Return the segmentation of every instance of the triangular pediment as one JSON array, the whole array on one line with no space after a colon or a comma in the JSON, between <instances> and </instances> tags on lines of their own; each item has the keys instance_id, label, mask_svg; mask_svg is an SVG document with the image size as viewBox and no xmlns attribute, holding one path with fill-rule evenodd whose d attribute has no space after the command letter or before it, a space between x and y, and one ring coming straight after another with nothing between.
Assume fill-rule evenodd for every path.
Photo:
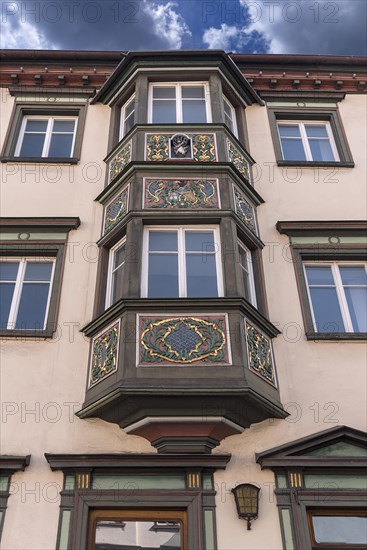
<instances>
[{"instance_id":1,"label":"triangular pediment","mask_svg":"<svg viewBox=\"0 0 367 550\"><path fill-rule=\"evenodd\" d=\"M264 466L269 466L284 463L284 464L298 463L303 459L308 462L309 461L323 460L327 459L334 460L360 460L367 459L367 433L344 426L340 426L311 435L277 447L261 453L257 454L257 462Z\"/></svg>"}]
</instances>

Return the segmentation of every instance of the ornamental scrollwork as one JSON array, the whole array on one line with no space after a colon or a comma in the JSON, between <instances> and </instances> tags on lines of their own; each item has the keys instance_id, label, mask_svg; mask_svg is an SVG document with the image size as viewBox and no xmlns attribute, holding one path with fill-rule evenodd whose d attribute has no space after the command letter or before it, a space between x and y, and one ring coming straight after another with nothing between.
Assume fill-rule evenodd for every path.
<instances>
[{"instance_id":1,"label":"ornamental scrollwork","mask_svg":"<svg viewBox=\"0 0 367 550\"><path fill-rule=\"evenodd\" d=\"M89 387L92 387L117 370L118 340L119 342L119 323L117 322L101 334L93 339L92 344L92 352L90 372L89 383Z\"/></svg>"},{"instance_id":2,"label":"ornamental scrollwork","mask_svg":"<svg viewBox=\"0 0 367 550\"><path fill-rule=\"evenodd\" d=\"M248 355L248 368L273 385L276 385L275 378L275 369L273 361L271 345L270 339L263 334L256 328L246 321L245 325L246 329L246 336Z\"/></svg>"},{"instance_id":3,"label":"ornamental scrollwork","mask_svg":"<svg viewBox=\"0 0 367 550\"><path fill-rule=\"evenodd\" d=\"M241 154L233 145L229 140L227 140L229 157L230 162L234 165L239 172L247 179L249 179L249 165L244 155Z\"/></svg>"},{"instance_id":4,"label":"ornamental scrollwork","mask_svg":"<svg viewBox=\"0 0 367 550\"><path fill-rule=\"evenodd\" d=\"M257 232L255 217L255 210L253 206L249 202L242 193L240 193L234 186L233 191L234 189L235 209L236 213L248 228L256 234Z\"/></svg>"},{"instance_id":5,"label":"ornamental scrollwork","mask_svg":"<svg viewBox=\"0 0 367 550\"><path fill-rule=\"evenodd\" d=\"M127 187L114 197L114 198L105 208L105 212L104 233L106 233L121 221L126 214L128 210L128 189Z\"/></svg>"},{"instance_id":6,"label":"ornamental scrollwork","mask_svg":"<svg viewBox=\"0 0 367 550\"><path fill-rule=\"evenodd\" d=\"M122 148L110 162L109 169L109 180L112 181L127 165L131 160L131 141Z\"/></svg>"},{"instance_id":7,"label":"ornamental scrollwork","mask_svg":"<svg viewBox=\"0 0 367 550\"><path fill-rule=\"evenodd\" d=\"M207 180L189 179L185 180L161 179L147 179L145 183L145 191L144 208L168 208L172 209L187 208L193 209L218 208L218 198L217 183L215 179Z\"/></svg>"}]
</instances>

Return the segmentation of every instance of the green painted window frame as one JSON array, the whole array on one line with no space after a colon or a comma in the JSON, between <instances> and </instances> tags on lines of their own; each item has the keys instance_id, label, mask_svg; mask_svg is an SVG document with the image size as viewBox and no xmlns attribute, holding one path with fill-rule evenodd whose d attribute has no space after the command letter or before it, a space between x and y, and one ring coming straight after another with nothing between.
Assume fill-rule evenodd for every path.
<instances>
[{"instance_id":1,"label":"green painted window frame","mask_svg":"<svg viewBox=\"0 0 367 550\"><path fill-rule=\"evenodd\" d=\"M271 133L274 146L275 155L278 166L299 166L310 167L314 166L327 167L341 167L352 168L355 166L339 112L338 108L299 108L295 102L295 107L289 108L273 107L267 106ZM287 121L316 122L328 122L330 126L339 158L339 160L331 161L293 161L284 159L278 130L278 123Z\"/></svg>"},{"instance_id":2,"label":"green painted window frame","mask_svg":"<svg viewBox=\"0 0 367 550\"><path fill-rule=\"evenodd\" d=\"M21 162L44 163L71 164L76 164L80 159L83 133L84 129L86 113L86 104L59 104L55 105L47 104L30 104L16 104L13 110L3 148L1 155L1 162ZM29 116L50 117L69 117L77 119L74 144L72 153L70 157L26 157L16 156L16 150L24 119Z\"/></svg>"}]
</instances>

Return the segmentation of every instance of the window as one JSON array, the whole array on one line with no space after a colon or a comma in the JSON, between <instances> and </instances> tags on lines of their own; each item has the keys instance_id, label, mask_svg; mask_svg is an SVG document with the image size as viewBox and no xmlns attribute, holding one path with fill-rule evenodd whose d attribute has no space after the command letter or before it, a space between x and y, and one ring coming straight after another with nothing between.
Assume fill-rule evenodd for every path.
<instances>
[{"instance_id":1,"label":"window","mask_svg":"<svg viewBox=\"0 0 367 550\"><path fill-rule=\"evenodd\" d=\"M85 118L86 105L52 105L28 105L17 104L11 121L2 152L1 162L31 161L36 162L76 163L80 157L82 136Z\"/></svg>"},{"instance_id":2,"label":"window","mask_svg":"<svg viewBox=\"0 0 367 550\"><path fill-rule=\"evenodd\" d=\"M126 135L134 125L135 109L135 94L124 104L121 110L121 120L120 135L120 139Z\"/></svg>"},{"instance_id":3,"label":"window","mask_svg":"<svg viewBox=\"0 0 367 550\"><path fill-rule=\"evenodd\" d=\"M330 126L328 122L292 122L282 123L278 123L278 128L282 150L283 159L294 161L327 161L327 162L340 161Z\"/></svg>"},{"instance_id":4,"label":"window","mask_svg":"<svg viewBox=\"0 0 367 550\"><path fill-rule=\"evenodd\" d=\"M27 330L44 330L49 306L52 283L55 264L55 260L53 259L39 261L29 258L14 259L15 260L7 261L0 260L0 315L1 329L10 330L14 329Z\"/></svg>"},{"instance_id":5,"label":"window","mask_svg":"<svg viewBox=\"0 0 367 550\"><path fill-rule=\"evenodd\" d=\"M218 228L201 228L196 227L164 228L146 228L144 247L142 293L146 297L152 298L195 297L215 297L223 295L221 272L221 266Z\"/></svg>"},{"instance_id":6,"label":"window","mask_svg":"<svg viewBox=\"0 0 367 550\"><path fill-rule=\"evenodd\" d=\"M327 264L304 264L315 330L319 332L367 332L367 274L366 265L334 263Z\"/></svg>"},{"instance_id":7,"label":"window","mask_svg":"<svg viewBox=\"0 0 367 550\"><path fill-rule=\"evenodd\" d=\"M211 122L208 87L206 83L191 82L187 83L152 84L150 90L149 121L154 124L187 123L204 123Z\"/></svg>"},{"instance_id":8,"label":"window","mask_svg":"<svg viewBox=\"0 0 367 550\"><path fill-rule=\"evenodd\" d=\"M256 307L256 299L254 279L253 273L252 258L251 253L245 246L242 242L238 242L239 263L241 270L243 279L244 293L245 297L250 303Z\"/></svg>"},{"instance_id":9,"label":"window","mask_svg":"<svg viewBox=\"0 0 367 550\"><path fill-rule=\"evenodd\" d=\"M26 116L23 120L18 141L15 152L15 157L44 157L63 158L72 157L74 148L77 121L76 117L71 118L61 117L50 117Z\"/></svg>"},{"instance_id":10,"label":"window","mask_svg":"<svg viewBox=\"0 0 367 550\"><path fill-rule=\"evenodd\" d=\"M367 541L367 514L366 510L338 510L332 509L324 510L310 510L308 513L309 524L313 548L327 548L331 545L343 545L343 549L350 548L354 548L359 545L366 549Z\"/></svg>"},{"instance_id":11,"label":"window","mask_svg":"<svg viewBox=\"0 0 367 550\"><path fill-rule=\"evenodd\" d=\"M238 136L237 129L235 110L231 104L225 96L223 96L224 113L225 123L227 126L236 137Z\"/></svg>"},{"instance_id":12,"label":"window","mask_svg":"<svg viewBox=\"0 0 367 550\"><path fill-rule=\"evenodd\" d=\"M299 109L296 105L292 108L276 107L268 103L268 111L272 136L278 165L291 166L308 166L312 165L323 166L333 166L354 167L354 164L337 106L324 109L315 104L314 108Z\"/></svg>"},{"instance_id":13,"label":"window","mask_svg":"<svg viewBox=\"0 0 367 550\"><path fill-rule=\"evenodd\" d=\"M125 248L126 242L125 238L118 243L110 250L108 274L106 297L106 308L113 304L122 297L122 286L124 269L126 258L126 250Z\"/></svg>"}]
</instances>

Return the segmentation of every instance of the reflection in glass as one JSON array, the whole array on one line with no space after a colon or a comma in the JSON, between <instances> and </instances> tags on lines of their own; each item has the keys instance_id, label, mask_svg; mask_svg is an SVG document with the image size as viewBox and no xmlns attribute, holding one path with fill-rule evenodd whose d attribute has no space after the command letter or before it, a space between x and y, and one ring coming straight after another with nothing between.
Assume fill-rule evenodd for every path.
<instances>
[{"instance_id":1,"label":"reflection in glass","mask_svg":"<svg viewBox=\"0 0 367 550\"><path fill-rule=\"evenodd\" d=\"M318 543L351 544L367 544L367 516L343 516L339 515L335 516L324 516L313 516L312 518L315 540Z\"/></svg>"},{"instance_id":2,"label":"reflection in glass","mask_svg":"<svg viewBox=\"0 0 367 550\"><path fill-rule=\"evenodd\" d=\"M107 549L112 550L179 550L181 547L181 528L180 523L172 521L139 521L99 520L96 525L94 550L103 550Z\"/></svg>"}]
</instances>

